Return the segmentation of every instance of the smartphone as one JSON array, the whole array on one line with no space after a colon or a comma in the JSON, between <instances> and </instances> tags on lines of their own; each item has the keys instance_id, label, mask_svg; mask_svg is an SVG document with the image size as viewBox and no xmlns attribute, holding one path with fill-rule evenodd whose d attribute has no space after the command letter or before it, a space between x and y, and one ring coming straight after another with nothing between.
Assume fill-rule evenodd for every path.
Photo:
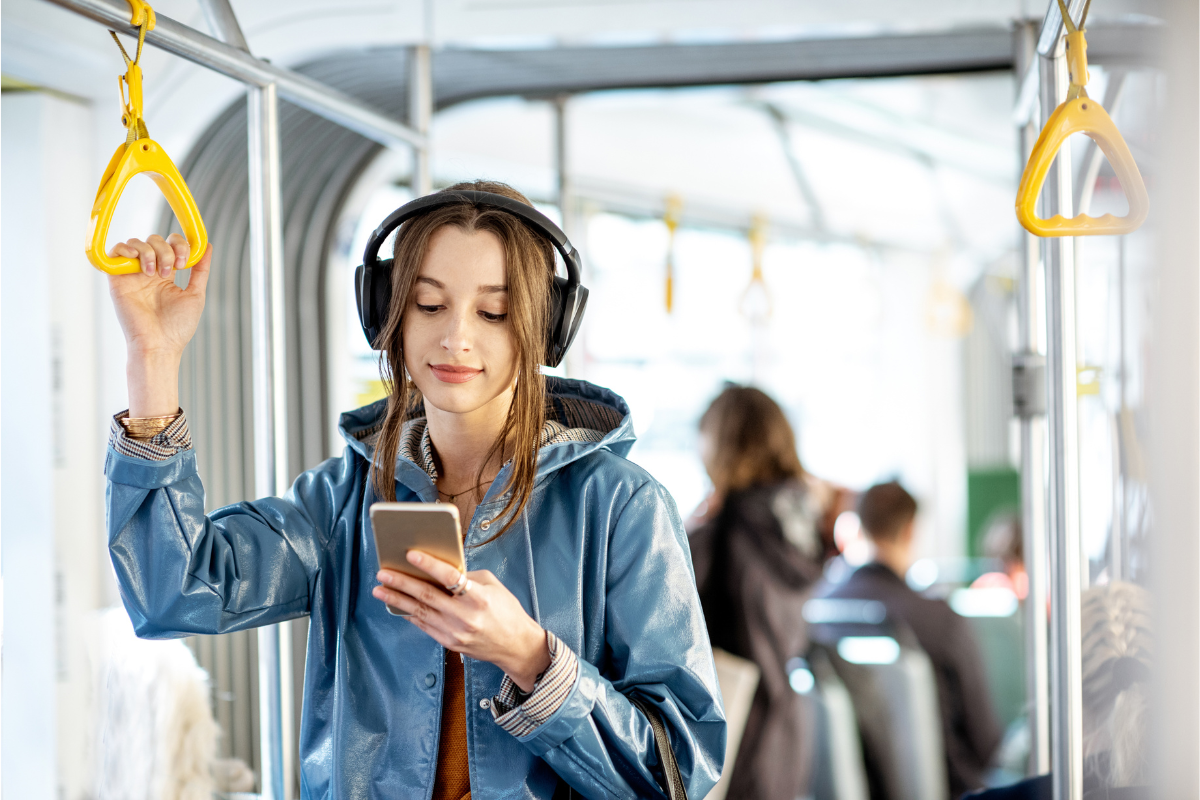
<instances>
[{"instance_id":1,"label":"smartphone","mask_svg":"<svg viewBox=\"0 0 1200 800\"><path fill-rule=\"evenodd\" d=\"M398 571L444 588L430 576L407 561L407 554L410 549L415 549L456 566L462 572L466 571L458 508L451 503L378 502L370 506L370 516L380 567ZM395 616L409 616L388 605L387 610Z\"/></svg>"}]
</instances>

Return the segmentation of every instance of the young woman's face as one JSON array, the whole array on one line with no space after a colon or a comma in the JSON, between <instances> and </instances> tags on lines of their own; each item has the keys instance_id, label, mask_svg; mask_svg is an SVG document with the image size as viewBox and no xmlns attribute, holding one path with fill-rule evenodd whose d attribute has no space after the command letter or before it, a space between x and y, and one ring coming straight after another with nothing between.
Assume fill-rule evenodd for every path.
<instances>
[{"instance_id":1,"label":"young woman's face","mask_svg":"<svg viewBox=\"0 0 1200 800\"><path fill-rule=\"evenodd\" d=\"M465 414L499 403L506 414L515 382L517 352L507 319L508 297L504 250L499 239L488 231L467 232L448 224L433 233L402 321L405 368L428 404L444 412Z\"/></svg>"}]
</instances>

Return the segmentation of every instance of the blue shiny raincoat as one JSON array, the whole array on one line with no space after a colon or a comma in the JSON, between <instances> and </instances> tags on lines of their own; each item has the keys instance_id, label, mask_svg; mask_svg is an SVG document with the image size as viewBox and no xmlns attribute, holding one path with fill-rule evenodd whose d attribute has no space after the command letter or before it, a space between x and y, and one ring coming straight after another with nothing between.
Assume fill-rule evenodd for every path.
<instances>
[{"instance_id":1,"label":"blue shiny raincoat","mask_svg":"<svg viewBox=\"0 0 1200 800\"><path fill-rule=\"evenodd\" d=\"M500 729L483 702L497 693L504 674L491 663L465 659L465 695L472 798L551 798L561 777L586 798L662 797L650 724L626 698L635 692L656 705L666 723L690 798L703 798L719 777L724 755L725 725L711 650L700 608L683 527L671 497L651 476L624 458L635 440L627 406L617 395L584 382L547 378L553 417L572 428L571 412L595 408L620 421L597 442L568 441L542 447L535 490L526 510L499 539L480 528L504 506L507 465L480 505L464 534L468 569L492 571L542 626L552 631L580 657L579 675L569 697L548 721L520 740ZM126 608L140 637L157 638L228 632L309 615L310 622L300 739L303 798L430 798L434 779L440 727L444 649L405 619L393 616L372 595L378 564L367 510L376 499L369 487L370 435L382 421L383 402L341 416L346 453L300 475L286 495L228 506L205 516L203 489L191 449L163 462L131 458L109 448L107 505L110 549ZM436 487L426 471L403 458L397 465L397 501L436 501Z\"/></svg>"}]
</instances>

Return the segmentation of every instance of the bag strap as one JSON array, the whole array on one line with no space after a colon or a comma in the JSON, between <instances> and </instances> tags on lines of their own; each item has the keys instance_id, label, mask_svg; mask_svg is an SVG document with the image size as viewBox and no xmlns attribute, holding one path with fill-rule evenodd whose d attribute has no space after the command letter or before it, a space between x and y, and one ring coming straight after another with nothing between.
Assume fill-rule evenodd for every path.
<instances>
[{"instance_id":1,"label":"bag strap","mask_svg":"<svg viewBox=\"0 0 1200 800\"><path fill-rule=\"evenodd\" d=\"M687 792L669 738L665 725L655 706L637 697L629 697L630 702L644 714L649 721L654 736L656 749L666 785L663 788L669 800L687 800ZM554 795L554 800L574 800L577 796L572 788L564 781L560 780L558 787Z\"/></svg>"},{"instance_id":2,"label":"bag strap","mask_svg":"<svg viewBox=\"0 0 1200 800\"><path fill-rule=\"evenodd\" d=\"M631 696L630 701L647 717L654 735L656 747L665 783L664 790L669 800L687 800L686 786L683 781L664 722L655 707L641 698Z\"/></svg>"}]
</instances>

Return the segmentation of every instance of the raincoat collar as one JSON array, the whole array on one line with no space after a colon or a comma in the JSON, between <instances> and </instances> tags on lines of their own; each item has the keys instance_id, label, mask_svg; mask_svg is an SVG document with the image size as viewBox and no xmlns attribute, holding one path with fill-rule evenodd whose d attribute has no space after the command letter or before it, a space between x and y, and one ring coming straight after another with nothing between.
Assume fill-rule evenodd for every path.
<instances>
[{"instance_id":1,"label":"raincoat collar","mask_svg":"<svg viewBox=\"0 0 1200 800\"><path fill-rule=\"evenodd\" d=\"M596 441L573 440L568 436L557 436L539 450L537 479L539 483L554 472L600 449L607 449L621 456L627 456L636 439L629 408L624 399L612 391L584 381L546 376L547 418L569 429L586 428L600 431L604 436ZM339 431L351 449L368 461L374 458L374 435L382 426L387 403L386 398L342 414L339 421ZM422 466L399 454L397 458L396 480L423 497L433 482Z\"/></svg>"}]
</instances>

